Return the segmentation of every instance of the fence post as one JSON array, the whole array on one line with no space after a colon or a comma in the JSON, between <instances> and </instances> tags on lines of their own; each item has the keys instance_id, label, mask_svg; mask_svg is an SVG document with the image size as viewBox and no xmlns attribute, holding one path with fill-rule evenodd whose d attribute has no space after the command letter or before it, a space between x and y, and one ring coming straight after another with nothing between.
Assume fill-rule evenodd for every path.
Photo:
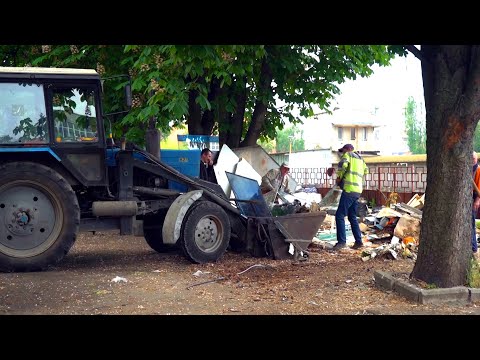
<instances>
[{"instance_id":1,"label":"fence post","mask_svg":"<svg viewBox=\"0 0 480 360\"><path fill-rule=\"evenodd\" d=\"M396 192L396 167L393 167L393 192Z\"/></svg>"}]
</instances>

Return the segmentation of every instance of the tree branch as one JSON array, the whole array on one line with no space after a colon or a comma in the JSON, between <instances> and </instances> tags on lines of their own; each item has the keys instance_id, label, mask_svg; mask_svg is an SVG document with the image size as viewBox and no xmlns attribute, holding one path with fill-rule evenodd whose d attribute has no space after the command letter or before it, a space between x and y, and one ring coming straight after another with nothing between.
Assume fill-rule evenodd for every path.
<instances>
[{"instance_id":1,"label":"tree branch","mask_svg":"<svg viewBox=\"0 0 480 360\"><path fill-rule=\"evenodd\" d=\"M422 54L421 50L420 50L413 45L405 45L405 49L410 52L421 61L428 61L424 55Z\"/></svg>"}]
</instances>

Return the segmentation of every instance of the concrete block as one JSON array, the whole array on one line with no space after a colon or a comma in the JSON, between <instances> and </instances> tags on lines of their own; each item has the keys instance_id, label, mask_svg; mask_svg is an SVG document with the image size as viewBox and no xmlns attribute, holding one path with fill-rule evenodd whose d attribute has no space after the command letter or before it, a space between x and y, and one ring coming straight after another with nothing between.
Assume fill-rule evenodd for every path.
<instances>
[{"instance_id":1,"label":"concrete block","mask_svg":"<svg viewBox=\"0 0 480 360\"><path fill-rule=\"evenodd\" d=\"M397 279L394 284L393 290L400 295L411 301L418 302L419 302L420 295L422 290L418 287L402 280Z\"/></svg>"},{"instance_id":2,"label":"concrete block","mask_svg":"<svg viewBox=\"0 0 480 360\"><path fill-rule=\"evenodd\" d=\"M380 288L386 290L393 290L394 282L395 284L395 279L388 273L381 271L377 271L377 269L374 273L375 285Z\"/></svg>"},{"instance_id":3,"label":"concrete block","mask_svg":"<svg viewBox=\"0 0 480 360\"><path fill-rule=\"evenodd\" d=\"M474 302L479 301L480 301L480 289L478 288L468 288L468 289L470 293L470 301Z\"/></svg>"},{"instance_id":4,"label":"concrete block","mask_svg":"<svg viewBox=\"0 0 480 360\"><path fill-rule=\"evenodd\" d=\"M461 286L457 287L448 288L430 289L422 289L420 295L419 299L419 303L424 304L442 304L452 302L460 302L464 303L468 302L469 298L469 292L468 288Z\"/></svg>"}]
</instances>

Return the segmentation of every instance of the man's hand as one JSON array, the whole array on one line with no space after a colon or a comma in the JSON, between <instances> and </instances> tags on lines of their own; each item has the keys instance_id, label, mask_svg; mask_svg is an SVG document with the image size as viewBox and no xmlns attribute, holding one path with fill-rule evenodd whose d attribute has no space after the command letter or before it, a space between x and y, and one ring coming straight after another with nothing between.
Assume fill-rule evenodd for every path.
<instances>
[{"instance_id":1,"label":"man's hand","mask_svg":"<svg viewBox=\"0 0 480 360\"><path fill-rule=\"evenodd\" d=\"M339 185L342 179L338 177L336 179L336 184Z\"/></svg>"},{"instance_id":2,"label":"man's hand","mask_svg":"<svg viewBox=\"0 0 480 360\"><path fill-rule=\"evenodd\" d=\"M478 210L480 206L480 197L477 197L474 202L473 205L473 209L474 211L478 211Z\"/></svg>"}]
</instances>

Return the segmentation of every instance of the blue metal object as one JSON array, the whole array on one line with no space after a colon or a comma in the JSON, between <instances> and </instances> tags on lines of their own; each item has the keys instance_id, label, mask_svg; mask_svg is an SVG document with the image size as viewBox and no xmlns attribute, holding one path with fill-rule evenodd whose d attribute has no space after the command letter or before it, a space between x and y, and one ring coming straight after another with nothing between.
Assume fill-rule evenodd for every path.
<instances>
[{"instance_id":1,"label":"blue metal object","mask_svg":"<svg viewBox=\"0 0 480 360\"><path fill-rule=\"evenodd\" d=\"M160 152L160 156L161 162L169 165L177 170L182 174L194 177L199 177L199 169L201 153L200 149L190 150L178 150L162 149ZM187 185L183 184L174 181L168 180L168 188L174 190L187 193L188 189Z\"/></svg>"},{"instance_id":2,"label":"blue metal object","mask_svg":"<svg viewBox=\"0 0 480 360\"><path fill-rule=\"evenodd\" d=\"M248 178L228 172L226 172L227 177L235 196L235 200L242 214L246 216L263 217L270 217L271 215L270 211L264 199L259 186L256 180Z\"/></svg>"},{"instance_id":3,"label":"blue metal object","mask_svg":"<svg viewBox=\"0 0 480 360\"><path fill-rule=\"evenodd\" d=\"M0 147L0 152L47 152L51 154L56 160L61 161L60 157L50 148L48 147L24 147L20 148L14 147L2 147L1 149Z\"/></svg>"},{"instance_id":4,"label":"blue metal object","mask_svg":"<svg viewBox=\"0 0 480 360\"><path fill-rule=\"evenodd\" d=\"M106 165L109 167L114 167L118 165L117 158L117 154L120 150L120 148L107 148L106 151ZM142 160L143 161L147 161L147 158L140 153L136 152L134 152L133 157L134 155L134 159Z\"/></svg>"}]
</instances>

